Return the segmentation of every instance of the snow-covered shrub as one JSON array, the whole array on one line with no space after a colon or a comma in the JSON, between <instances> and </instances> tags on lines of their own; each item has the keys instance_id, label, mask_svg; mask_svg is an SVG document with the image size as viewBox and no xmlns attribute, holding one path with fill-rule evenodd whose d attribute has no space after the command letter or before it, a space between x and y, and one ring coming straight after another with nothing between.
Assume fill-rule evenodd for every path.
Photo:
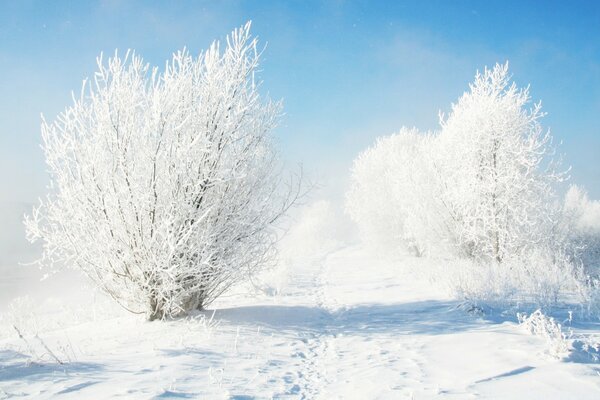
<instances>
[{"instance_id":1,"label":"snow-covered shrub","mask_svg":"<svg viewBox=\"0 0 600 400\"><path fill-rule=\"evenodd\" d=\"M435 210L439 207L436 203L438 186L431 171L429 160L429 150L432 139L429 134L421 134L415 129L402 128L399 133L386 137L379 138L373 146L364 151L355 159L351 172L351 186L346 195L346 211L357 224L364 239L378 249L394 254L405 252L421 255L438 246L441 226L444 216L435 214Z\"/></svg>"},{"instance_id":2,"label":"snow-covered shrub","mask_svg":"<svg viewBox=\"0 0 600 400\"><path fill-rule=\"evenodd\" d=\"M457 297L465 299L475 305L481 306L486 305L502 309L509 308L514 305L520 305L525 308L538 307L548 310L561 301L568 294L574 294L579 297L578 301L582 302L581 293L581 270L578 264L574 264L566 254L545 248L508 256L500 263L495 261L483 262L479 260L460 258L448 261L446 271L448 275L437 276L437 278L448 284L450 289Z\"/></svg>"},{"instance_id":3,"label":"snow-covered shrub","mask_svg":"<svg viewBox=\"0 0 600 400\"><path fill-rule=\"evenodd\" d=\"M42 124L43 146L51 178L51 193L26 221L29 240L43 240L45 261L78 267L100 287L130 311L147 314L151 320L203 308L235 283L246 278L271 259L276 238L271 225L289 208L295 197L291 184L282 181L279 164L270 134L280 115L280 104L260 99L255 75L259 62L258 42L250 36L250 23L231 33L223 50L217 41L195 59L185 50L176 53L162 72L145 64L139 56L129 53L122 59L116 54L105 65L99 57L98 71L90 84L85 83L80 97L53 122Z\"/></svg>"},{"instance_id":4,"label":"snow-covered shrub","mask_svg":"<svg viewBox=\"0 0 600 400\"><path fill-rule=\"evenodd\" d=\"M21 296L13 299L8 305L6 311L0 314L0 339L10 337L15 333L13 326L17 326L22 329L28 332L36 332L40 330L38 317L34 311L36 306L35 302L28 296Z\"/></svg>"},{"instance_id":5,"label":"snow-covered shrub","mask_svg":"<svg viewBox=\"0 0 600 400\"><path fill-rule=\"evenodd\" d=\"M512 301L518 292L518 287L513 274L502 265L495 263L489 263L483 264L474 260L465 258L453 258L444 262L442 271L435 271L435 280L444 285L447 285L450 293L454 294L457 298L466 300L470 305L478 307L487 306L503 307L508 302Z\"/></svg>"},{"instance_id":6,"label":"snow-covered shrub","mask_svg":"<svg viewBox=\"0 0 600 400\"><path fill-rule=\"evenodd\" d=\"M592 278L599 278L600 270L600 201L590 200L585 190L573 184L566 193L563 209L563 219L560 232L562 236L563 241L568 244L571 254L575 259L580 260L586 269L586 273Z\"/></svg>"},{"instance_id":7,"label":"snow-covered shrub","mask_svg":"<svg viewBox=\"0 0 600 400\"><path fill-rule=\"evenodd\" d=\"M562 254L576 269L579 287L577 292L582 302L582 309L589 315L600 316L600 201L590 200L585 190L573 184L566 193L560 216L560 222L554 231L555 248L560 249Z\"/></svg>"},{"instance_id":8,"label":"snow-covered shrub","mask_svg":"<svg viewBox=\"0 0 600 400\"><path fill-rule=\"evenodd\" d=\"M564 333L560 324L558 323L551 317L546 316L541 310L537 310L530 315L524 314L518 314L518 321L530 334L544 338L547 342L548 352L551 356L558 358L562 358L566 356L570 353L570 334Z\"/></svg>"},{"instance_id":9,"label":"snow-covered shrub","mask_svg":"<svg viewBox=\"0 0 600 400\"><path fill-rule=\"evenodd\" d=\"M565 211L570 217L575 228L576 232L589 235L595 235L600 236L600 201L589 199L587 192L576 185L571 185L565 196L565 203L564 207Z\"/></svg>"}]
</instances>

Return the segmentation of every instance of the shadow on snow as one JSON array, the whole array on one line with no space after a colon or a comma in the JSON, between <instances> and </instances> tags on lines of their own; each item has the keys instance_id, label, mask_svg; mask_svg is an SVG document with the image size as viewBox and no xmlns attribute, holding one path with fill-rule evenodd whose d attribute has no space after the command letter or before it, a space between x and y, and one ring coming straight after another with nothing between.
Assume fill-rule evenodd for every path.
<instances>
[{"instance_id":1,"label":"shadow on snow","mask_svg":"<svg viewBox=\"0 0 600 400\"><path fill-rule=\"evenodd\" d=\"M332 312L319 307L270 305L238 307L216 310L215 317L223 321L236 325L260 325L281 331L293 331L334 334L413 334L432 335L464 331L481 326L481 320L465 313L457 308L459 302L430 300L409 303L395 304L368 304Z\"/></svg>"},{"instance_id":2,"label":"shadow on snow","mask_svg":"<svg viewBox=\"0 0 600 400\"><path fill-rule=\"evenodd\" d=\"M50 380L54 382L60 381L63 376L65 380L68 380L70 374L75 374L78 376L84 376L95 377L101 371L105 369L102 365L94 363L70 362L62 364L54 362L32 362L29 356L12 350L0 350L0 382L13 380L30 381ZM96 383L92 381L90 384Z\"/></svg>"}]
</instances>

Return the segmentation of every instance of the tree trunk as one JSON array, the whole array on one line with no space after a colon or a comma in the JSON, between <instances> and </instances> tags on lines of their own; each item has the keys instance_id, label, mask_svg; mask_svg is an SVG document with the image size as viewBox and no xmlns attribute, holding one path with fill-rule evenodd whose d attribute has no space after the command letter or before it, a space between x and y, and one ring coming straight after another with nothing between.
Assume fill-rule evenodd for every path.
<instances>
[{"instance_id":1,"label":"tree trunk","mask_svg":"<svg viewBox=\"0 0 600 400\"><path fill-rule=\"evenodd\" d=\"M165 314L162 306L158 304L156 297L152 296L150 300L150 312L148 316L148 321L153 321L159 319L163 319Z\"/></svg>"}]
</instances>

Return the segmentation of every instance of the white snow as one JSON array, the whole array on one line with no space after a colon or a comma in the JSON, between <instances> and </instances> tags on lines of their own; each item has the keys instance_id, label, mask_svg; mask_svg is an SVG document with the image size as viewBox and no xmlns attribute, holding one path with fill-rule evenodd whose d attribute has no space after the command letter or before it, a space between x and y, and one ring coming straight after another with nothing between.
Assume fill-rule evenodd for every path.
<instances>
[{"instance_id":1,"label":"white snow","mask_svg":"<svg viewBox=\"0 0 600 400\"><path fill-rule=\"evenodd\" d=\"M207 311L185 319L162 322L145 322L143 318L102 306L105 300L98 298L91 306L78 309L65 307L67 293L52 300L17 300L0 316L0 399L15 398L58 399L103 398L147 399L152 398L206 398L251 399L255 398L358 399L498 398L515 399L600 399L600 366L573 350L571 355L561 358L553 356L544 337L532 335L516 322L516 316L493 317L471 313L418 273L424 261L408 258L398 262L379 260L361 246L344 246L315 261L267 274L262 283L263 289L276 274L287 274L279 290L265 290L257 295L248 287L239 287L234 294L220 299ZM577 328L588 336L600 335L600 326L588 323ZM13 324L23 333L24 340L18 337ZM22 309L34 309L30 316ZM87 296L82 289L77 296Z\"/></svg>"}]
</instances>

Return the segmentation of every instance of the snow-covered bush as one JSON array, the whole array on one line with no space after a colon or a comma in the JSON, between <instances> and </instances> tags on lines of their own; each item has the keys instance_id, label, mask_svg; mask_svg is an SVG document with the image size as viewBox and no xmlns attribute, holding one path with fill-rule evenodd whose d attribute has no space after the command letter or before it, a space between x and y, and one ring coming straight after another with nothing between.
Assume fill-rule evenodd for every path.
<instances>
[{"instance_id":1,"label":"snow-covered bush","mask_svg":"<svg viewBox=\"0 0 600 400\"><path fill-rule=\"evenodd\" d=\"M562 296L569 293L578 295L586 293L581 293L581 282L582 272L579 264L573 263L570 257L553 249L539 248L528 252L507 256L502 263L492 262L485 263L474 259L459 258L445 262L444 272L448 275L438 274L436 278L448 284L450 291L460 298L464 299L477 306L490 306L502 309L516 305L529 309L534 306L549 310L560 301Z\"/></svg>"},{"instance_id":2,"label":"snow-covered bush","mask_svg":"<svg viewBox=\"0 0 600 400\"><path fill-rule=\"evenodd\" d=\"M415 129L402 128L399 133L378 139L374 145L361 153L355 160L351 172L351 186L346 195L346 211L357 224L365 240L375 247L392 254L407 252L417 255L421 255L438 246L441 226L444 216L434 213L440 206L436 203L438 186L431 171L429 152L432 138L429 134L421 134Z\"/></svg>"},{"instance_id":3,"label":"snow-covered bush","mask_svg":"<svg viewBox=\"0 0 600 400\"><path fill-rule=\"evenodd\" d=\"M280 115L280 104L260 99L255 73L259 64L257 42L250 34L250 23L229 35L224 50L217 41L195 59L185 50L176 53L162 72L145 64L140 56L129 52L123 59L116 54L105 65L99 57L98 71L91 83L85 83L80 97L53 122L42 124L43 146L51 178L51 192L26 220L29 240L43 240L45 261L78 267L100 287L130 311L147 314L151 320L203 308L235 283L246 278L271 259L275 238L272 225L293 204L295 193L290 182L283 182L270 134Z\"/></svg>"},{"instance_id":4,"label":"snow-covered bush","mask_svg":"<svg viewBox=\"0 0 600 400\"><path fill-rule=\"evenodd\" d=\"M563 218L561 229L562 238L565 243L568 243L571 254L576 259L581 260L586 269L586 273L592 277L599 278L600 270L600 201L590 200L585 190L573 184L566 193L562 214Z\"/></svg>"},{"instance_id":5,"label":"snow-covered bush","mask_svg":"<svg viewBox=\"0 0 600 400\"><path fill-rule=\"evenodd\" d=\"M576 232L589 235L600 235L600 201L590 200L586 191L576 185L571 185L565 196L565 213L568 214L571 219Z\"/></svg>"},{"instance_id":6,"label":"snow-covered bush","mask_svg":"<svg viewBox=\"0 0 600 400\"><path fill-rule=\"evenodd\" d=\"M570 352L571 347L570 342L570 334L564 333L561 324L557 323L552 317L547 316L539 309L529 315L525 314L518 314L518 320L521 326L525 328L530 334L544 338L547 343L547 351L552 357L561 358L566 357Z\"/></svg>"}]
</instances>

